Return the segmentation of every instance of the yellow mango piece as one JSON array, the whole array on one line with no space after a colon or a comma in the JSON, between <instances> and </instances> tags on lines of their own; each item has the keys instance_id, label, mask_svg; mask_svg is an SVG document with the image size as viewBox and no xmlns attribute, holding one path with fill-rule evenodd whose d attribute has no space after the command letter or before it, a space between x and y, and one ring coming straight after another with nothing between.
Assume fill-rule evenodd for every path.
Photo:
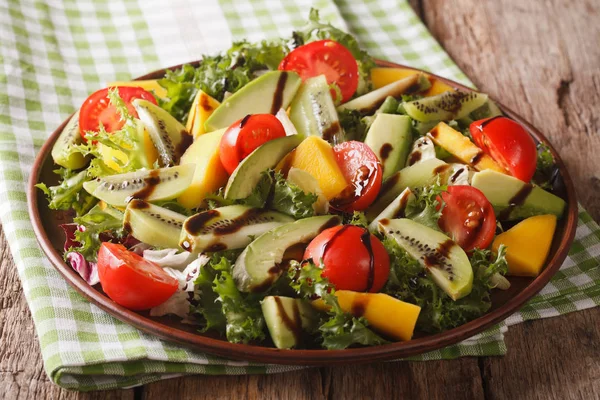
<instances>
[{"instance_id":1,"label":"yellow mango piece","mask_svg":"<svg viewBox=\"0 0 600 400\"><path fill-rule=\"evenodd\" d=\"M181 157L180 164L196 164L196 168L194 174L191 184L187 190L178 198L178 202L186 208L195 208L200 206L204 200L206 195L213 192L222 187L227 183L228 175L221 163L219 155L219 145L225 129L215 131L204 134L195 139L195 140Z\"/></svg>"},{"instance_id":2,"label":"yellow mango piece","mask_svg":"<svg viewBox=\"0 0 600 400\"><path fill-rule=\"evenodd\" d=\"M498 235L495 239L492 245L492 249L497 252L501 244L507 245L506 258L508 263L510 275L537 277L541 271L549 252L556 227L557 219L556 215L539 215L525 219L510 229Z\"/></svg>"},{"instance_id":3,"label":"yellow mango piece","mask_svg":"<svg viewBox=\"0 0 600 400\"><path fill-rule=\"evenodd\" d=\"M431 87L421 94L425 97L427 97L434 96L445 92L454 90L455 88L437 79L433 78L429 80L431 81Z\"/></svg>"},{"instance_id":4,"label":"yellow mango piece","mask_svg":"<svg viewBox=\"0 0 600 400\"><path fill-rule=\"evenodd\" d=\"M126 164L128 161L128 156L123 152L98 143L98 150L102 158L102 161L110 168L119 173L122 172L121 168L119 164ZM146 161L147 167L151 168L158 158L158 153L147 131L144 128L143 139L144 154Z\"/></svg>"},{"instance_id":5,"label":"yellow mango piece","mask_svg":"<svg viewBox=\"0 0 600 400\"><path fill-rule=\"evenodd\" d=\"M465 164L469 164L478 171L489 169L506 174L506 171L472 142L466 137L443 122L441 122L427 134L433 141L433 142L446 150Z\"/></svg>"},{"instance_id":6,"label":"yellow mango piece","mask_svg":"<svg viewBox=\"0 0 600 400\"><path fill-rule=\"evenodd\" d=\"M204 125L205 121L211 116L213 112L220 104L220 102L201 90L199 90L196 96L189 112L186 127L187 131L191 133L194 138L198 137L206 132Z\"/></svg>"},{"instance_id":7,"label":"yellow mango piece","mask_svg":"<svg viewBox=\"0 0 600 400\"><path fill-rule=\"evenodd\" d=\"M401 301L384 293L365 293L343 290L339 290L334 293L342 310L350 313L356 317L364 317L373 329L387 336L400 341L407 341L411 339L421 309L419 306ZM320 299L312 302L313 307L325 312L329 307Z\"/></svg>"},{"instance_id":8,"label":"yellow mango piece","mask_svg":"<svg viewBox=\"0 0 600 400\"><path fill-rule=\"evenodd\" d=\"M284 163L289 168L294 167L309 173L316 179L327 200L330 200L335 197L346 188L347 183L337 163L332 147L324 140L316 136L309 136L291 153L280 162L279 167Z\"/></svg>"},{"instance_id":9,"label":"yellow mango piece","mask_svg":"<svg viewBox=\"0 0 600 400\"><path fill-rule=\"evenodd\" d=\"M419 73L419 71L406 68L373 68L371 71L371 79L375 90L391 83ZM426 97L437 95L447 91L453 90L454 88L426 74L432 85L428 90L421 94Z\"/></svg>"},{"instance_id":10,"label":"yellow mango piece","mask_svg":"<svg viewBox=\"0 0 600 400\"><path fill-rule=\"evenodd\" d=\"M142 88L148 91L153 91L156 96L160 98L167 98L167 90L158 84L157 80L141 80L139 81L118 81L110 82L106 85L109 87L115 86L138 87Z\"/></svg>"}]
</instances>

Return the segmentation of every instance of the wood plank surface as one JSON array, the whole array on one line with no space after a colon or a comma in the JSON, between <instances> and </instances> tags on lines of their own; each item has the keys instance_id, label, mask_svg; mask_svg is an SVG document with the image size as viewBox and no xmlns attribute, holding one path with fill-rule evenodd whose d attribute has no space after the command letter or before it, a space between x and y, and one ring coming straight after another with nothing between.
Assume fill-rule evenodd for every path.
<instances>
[{"instance_id":1,"label":"wood plank surface","mask_svg":"<svg viewBox=\"0 0 600 400\"><path fill-rule=\"evenodd\" d=\"M285 374L265 376L196 376L162 381L131 390L88 393L67 392L53 385L45 375L32 322L4 236L0 232L0 383L1 397L8 399L229 399L358 399L362 398L411 399L599 399L600 392L600 309L587 310L552 319L530 322L512 327L507 335L508 354L504 357L472 358L421 363L399 362L310 369ZM439 0L411 0L411 4L450 55L480 89L519 113L543 131L557 147L573 176L580 200L596 220L600 219L600 129L600 46L600 3L595 0L559 0L537 1L505 0L462 0L458 2Z\"/></svg>"}]
</instances>

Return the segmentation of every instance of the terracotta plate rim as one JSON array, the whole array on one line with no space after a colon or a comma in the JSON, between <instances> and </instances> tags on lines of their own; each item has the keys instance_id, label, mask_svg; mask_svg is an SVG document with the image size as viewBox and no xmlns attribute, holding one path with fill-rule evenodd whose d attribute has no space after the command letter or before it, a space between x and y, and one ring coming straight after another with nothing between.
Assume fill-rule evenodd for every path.
<instances>
[{"instance_id":1,"label":"terracotta plate rim","mask_svg":"<svg viewBox=\"0 0 600 400\"><path fill-rule=\"evenodd\" d=\"M27 190L30 218L39 244L56 269L60 272L71 286L91 302L118 319L143 331L175 343L211 354L231 359L277 364L317 366L347 363L360 363L403 358L442 348L459 342L479 333L509 317L546 285L561 266L567 255L574 238L578 216L578 206L572 181L563 161L544 135L513 111L498 103L499 107L509 116L524 125L533 137L549 146L554 156L565 185L567 208L565 219L564 234L542 273L520 292L498 308L462 326L440 333L408 341L370 347L340 350L282 350L253 345L235 344L226 341L184 331L164 324L141 315L116 304L102 293L90 286L69 266L63 261L62 257L53 247L44 227L40 215L36 185L46 159L50 154L53 145L68 119L48 138L36 158L29 181ZM147 74L136 79L155 79L163 76L165 71L175 69L181 66L174 66ZM430 75L454 87L469 91L473 90L458 83L427 72ZM377 64L382 67L407 68L418 71L422 70L386 61L377 60ZM197 65L199 60L191 64Z\"/></svg>"}]
</instances>

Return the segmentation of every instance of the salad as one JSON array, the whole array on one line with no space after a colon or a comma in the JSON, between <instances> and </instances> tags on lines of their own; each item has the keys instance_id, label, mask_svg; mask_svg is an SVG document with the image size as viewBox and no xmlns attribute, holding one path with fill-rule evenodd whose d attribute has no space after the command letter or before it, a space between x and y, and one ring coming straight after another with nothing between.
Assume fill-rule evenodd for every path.
<instances>
[{"instance_id":1,"label":"salad","mask_svg":"<svg viewBox=\"0 0 600 400\"><path fill-rule=\"evenodd\" d=\"M490 292L511 287L505 275L538 276L548 255L558 219L564 215L565 201L552 193L556 167L549 149L533 140L522 125L506 117L484 93L460 91L421 71L399 68L380 68L350 35L320 21L317 11L312 9L308 23L289 38L258 43L238 42L221 55L204 57L197 67L186 65L157 80L112 83L91 95L67 124L51 151L60 178L58 186L37 185L47 195L51 209L69 212L74 222L62 226L65 232L64 259L91 285L99 285L114 302L132 310L148 310L150 316L173 315L203 331L217 331L230 342L273 345L279 348L316 348L336 349L411 340L413 336L449 330L485 314L491 308Z\"/></svg>"}]
</instances>

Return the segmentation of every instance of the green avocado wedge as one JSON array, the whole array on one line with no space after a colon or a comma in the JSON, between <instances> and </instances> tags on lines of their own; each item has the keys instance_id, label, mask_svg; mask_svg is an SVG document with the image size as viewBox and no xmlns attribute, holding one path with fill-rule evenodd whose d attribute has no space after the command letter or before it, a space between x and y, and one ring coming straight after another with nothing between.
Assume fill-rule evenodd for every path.
<instances>
[{"instance_id":1,"label":"green avocado wedge","mask_svg":"<svg viewBox=\"0 0 600 400\"><path fill-rule=\"evenodd\" d=\"M339 225L341 221L340 216L326 215L306 218L282 225L261 235L248 245L236 260L232 273L234 279L239 290L245 292L263 292L276 282L284 271L281 264L286 250L296 244L309 242L321 232L328 228Z\"/></svg>"},{"instance_id":2,"label":"green avocado wedge","mask_svg":"<svg viewBox=\"0 0 600 400\"><path fill-rule=\"evenodd\" d=\"M228 181L225 190L225 198L229 200L235 200L245 198L251 194L254 188L259 181L262 173L267 169L274 168L281 159L301 143L302 137L298 135L292 135L279 138L266 142L255 150L243 160L233 172Z\"/></svg>"},{"instance_id":3,"label":"green avocado wedge","mask_svg":"<svg viewBox=\"0 0 600 400\"><path fill-rule=\"evenodd\" d=\"M302 82L301 78L297 73L289 71L272 71L264 74L250 82L241 89L222 102L205 122L205 126L206 132L228 127L233 123L251 114L276 114L281 108L286 109L290 104Z\"/></svg>"}]
</instances>

